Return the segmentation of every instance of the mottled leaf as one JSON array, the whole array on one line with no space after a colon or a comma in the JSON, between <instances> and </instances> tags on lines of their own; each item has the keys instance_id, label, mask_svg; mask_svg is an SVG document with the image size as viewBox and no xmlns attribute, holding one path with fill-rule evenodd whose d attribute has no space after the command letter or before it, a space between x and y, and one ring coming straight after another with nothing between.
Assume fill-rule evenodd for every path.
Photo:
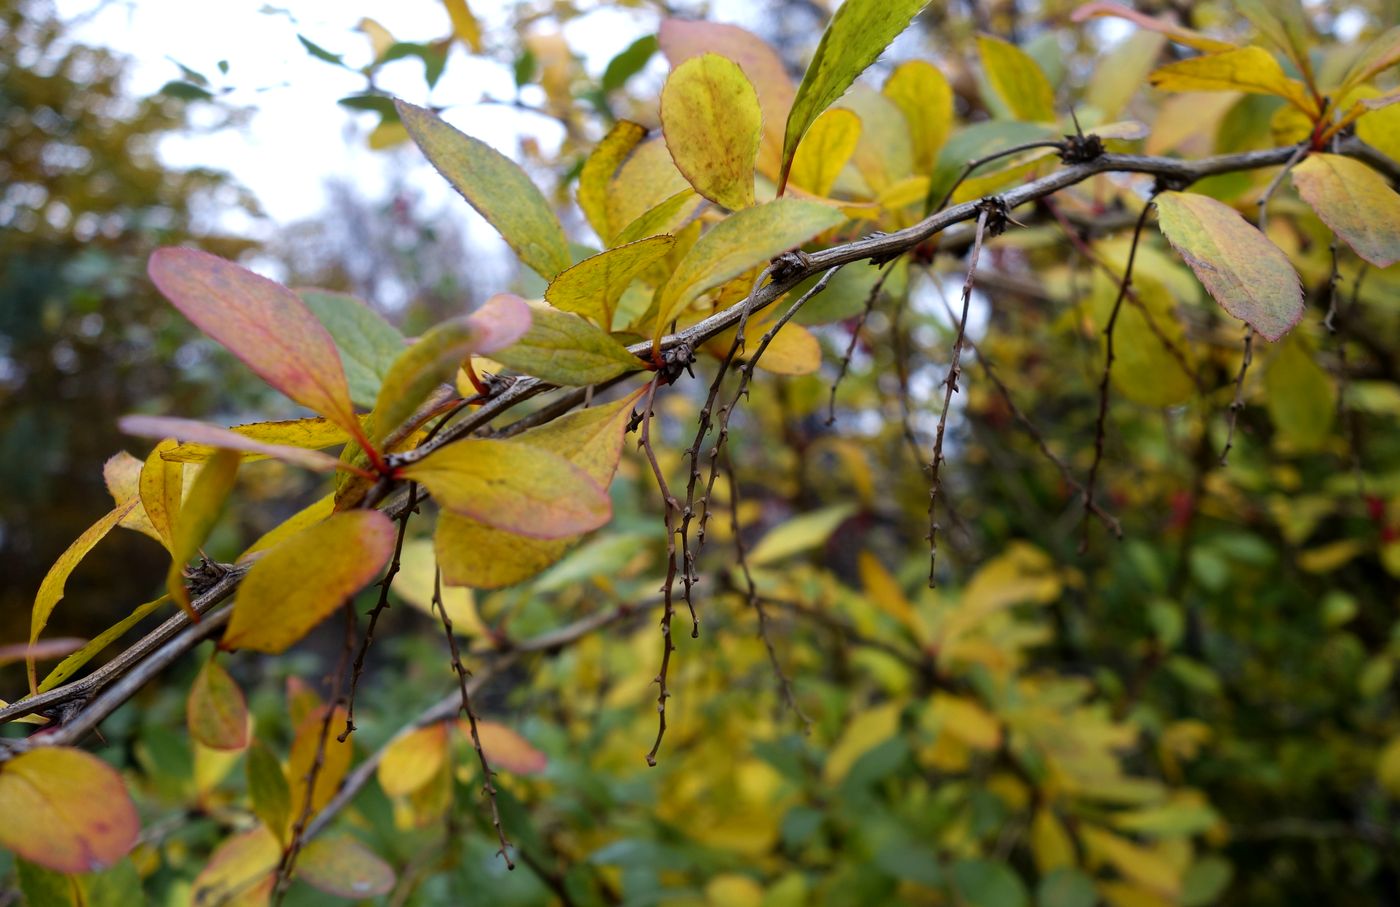
<instances>
[{"instance_id":1,"label":"mottled leaf","mask_svg":"<svg viewBox=\"0 0 1400 907\"><path fill-rule=\"evenodd\" d=\"M1291 175L1295 188L1329 228L1341 238L1364 260L1380 268L1385 268L1400 260L1400 197L1382 176L1363 163L1343 156L1317 153L1311 155L1293 168Z\"/></svg>"},{"instance_id":2,"label":"mottled leaf","mask_svg":"<svg viewBox=\"0 0 1400 907\"><path fill-rule=\"evenodd\" d=\"M395 101L400 117L416 143L433 165L502 236L524 263L547 280L571 264L567 240L558 219L540 191L514 162L488 145L455 129L431 111L400 101Z\"/></svg>"},{"instance_id":3,"label":"mottled leaf","mask_svg":"<svg viewBox=\"0 0 1400 907\"><path fill-rule=\"evenodd\" d=\"M171 438L181 442L182 446L196 444L208 447L250 453L281 460L313 471L326 472L349 467L338 459L322 452L279 444L267 443L225 428L180 418L131 415L120 418L117 425L125 433L137 436Z\"/></svg>"},{"instance_id":4,"label":"mottled leaf","mask_svg":"<svg viewBox=\"0 0 1400 907\"><path fill-rule=\"evenodd\" d=\"M754 169L762 132L762 116L757 93L738 64L718 54L708 53L687 59L672 71L661 92L660 115L666 142L676 166L700 194L733 211L754 204Z\"/></svg>"},{"instance_id":5,"label":"mottled leaf","mask_svg":"<svg viewBox=\"0 0 1400 907\"><path fill-rule=\"evenodd\" d=\"M1287 333L1303 315L1303 297L1298 277L1285 254L1234 209L1205 195L1169 191L1156 197L1161 230L1210 293L1231 315L1248 323L1266 339L1274 342Z\"/></svg>"},{"instance_id":6,"label":"mottled leaf","mask_svg":"<svg viewBox=\"0 0 1400 907\"><path fill-rule=\"evenodd\" d=\"M348 386L333 337L293 291L217 256L187 248L161 248L152 253L147 270L162 294L202 331L223 345L267 382L292 399L356 434L358 430Z\"/></svg>"},{"instance_id":7,"label":"mottled leaf","mask_svg":"<svg viewBox=\"0 0 1400 907\"><path fill-rule=\"evenodd\" d=\"M793 156L800 141L817 117L846 91L856 79L908 25L928 0L847 0L837 10L825 30L799 87L786 123L778 188L780 194L786 183Z\"/></svg>"},{"instance_id":8,"label":"mottled leaf","mask_svg":"<svg viewBox=\"0 0 1400 907\"><path fill-rule=\"evenodd\" d=\"M579 541L579 536L545 540L527 538L492 527L474 519L445 512L440 515L435 537L435 548L444 583L490 589L525 581L558 560ZM565 457L605 491L610 484L619 462L634 404L642 393L640 389L621 400L572 413L518 435L514 441Z\"/></svg>"},{"instance_id":9,"label":"mottled leaf","mask_svg":"<svg viewBox=\"0 0 1400 907\"><path fill-rule=\"evenodd\" d=\"M501 529L536 538L560 538L596 529L611 518L611 503L606 494L592 478L560 456L516 441L486 440L457 441L404 468L405 477L424 484L443 508Z\"/></svg>"},{"instance_id":10,"label":"mottled leaf","mask_svg":"<svg viewBox=\"0 0 1400 907\"><path fill-rule=\"evenodd\" d=\"M508 367L558 385L581 386L596 384L640 368L640 360L606 332L578 316L543 306L534 306L531 328L517 341L492 355L495 360Z\"/></svg>"},{"instance_id":11,"label":"mottled leaf","mask_svg":"<svg viewBox=\"0 0 1400 907\"><path fill-rule=\"evenodd\" d=\"M196 677L186 701L186 718L191 737L205 746L220 750L240 750L248 743L248 711L243 693L226 669L214 658L209 658Z\"/></svg>"},{"instance_id":12,"label":"mottled leaf","mask_svg":"<svg viewBox=\"0 0 1400 907\"><path fill-rule=\"evenodd\" d=\"M393 889L396 879L394 871L387 863L358 841L345 834L310 840L302 851L296 865L296 878L323 892L346 899L362 900L386 895Z\"/></svg>"},{"instance_id":13,"label":"mottled leaf","mask_svg":"<svg viewBox=\"0 0 1400 907\"><path fill-rule=\"evenodd\" d=\"M703 235L677 267L670 279L660 292L658 314L654 335L658 338L665 332L666 326L707 290L720 285L840 224L845 218L840 212L818 202L779 199L737 212L713 227Z\"/></svg>"},{"instance_id":14,"label":"mottled leaf","mask_svg":"<svg viewBox=\"0 0 1400 907\"><path fill-rule=\"evenodd\" d=\"M789 177L791 184L819 196L829 196L833 185L855 151L861 134L862 125L859 116L852 111L841 108L832 108L824 112L811 127L798 146Z\"/></svg>"},{"instance_id":15,"label":"mottled leaf","mask_svg":"<svg viewBox=\"0 0 1400 907\"><path fill-rule=\"evenodd\" d=\"M605 331L610 329L618 301L631 282L647 268L666 255L675 244L675 237L668 235L658 235L616 247L587 258L556 276L545 292L545 300L557 309L590 318Z\"/></svg>"},{"instance_id":16,"label":"mottled leaf","mask_svg":"<svg viewBox=\"0 0 1400 907\"><path fill-rule=\"evenodd\" d=\"M432 390L441 384L450 382L463 361L474 353L482 354L493 353L523 337L531 325L531 310L524 300L511 294L497 294L471 315L442 322L428 331L414 344L400 353L388 370L374 406L373 440L379 444L412 416Z\"/></svg>"},{"instance_id":17,"label":"mottled leaf","mask_svg":"<svg viewBox=\"0 0 1400 907\"><path fill-rule=\"evenodd\" d=\"M358 510L336 514L282 542L255 562L238 589L229 625L220 644L223 649L248 649L278 654L302 638L310 629L331 614L379 573L391 554L395 537L394 524L380 511Z\"/></svg>"},{"instance_id":18,"label":"mottled leaf","mask_svg":"<svg viewBox=\"0 0 1400 907\"><path fill-rule=\"evenodd\" d=\"M348 294L319 289L298 289L296 292L331 334L339 351L352 402L358 406L367 408L373 405L386 371L405 345L403 335L367 304Z\"/></svg>"},{"instance_id":19,"label":"mottled leaf","mask_svg":"<svg viewBox=\"0 0 1400 907\"><path fill-rule=\"evenodd\" d=\"M86 873L110 867L126 855L135 844L140 827L139 818L120 776L110 765L85 752L73 748L40 747L12 758L0 767L0 812L7 820L0 824L0 845L47 869L69 873Z\"/></svg>"},{"instance_id":20,"label":"mottled leaf","mask_svg":"<svg viewBox=\"0 0 1400 907\"><path fill-rule=\"evenodd\" d=\"M1055 120L1054 93L1049 81L1035 60L1015 45L989 35L979 35L977 39L978 51L985 77L1014 119L1031 122L1049 122Z\"/></svg>"}]
</instances>

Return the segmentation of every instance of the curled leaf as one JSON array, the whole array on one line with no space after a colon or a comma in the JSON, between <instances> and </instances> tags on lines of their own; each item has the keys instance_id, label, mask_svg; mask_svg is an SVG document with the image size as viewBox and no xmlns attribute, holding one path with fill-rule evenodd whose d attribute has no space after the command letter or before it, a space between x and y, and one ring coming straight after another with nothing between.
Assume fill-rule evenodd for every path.
<instances>
[{"instance_id":1,"label":"curled leaf","mask_svg":"<svg viewBox=\"0 0 1400 907\"><path fill-rule=\"evenodd\" d=\"M129 415L121 418L117 423L123 432L137 436L171 438L181 442L182 446L197 444L212 448L250 453L281 460L313 471L326 472L349 467L336 458L316 450L264 442L232 430L191 420L168 417Z\"/></svg>"}]
</instances>

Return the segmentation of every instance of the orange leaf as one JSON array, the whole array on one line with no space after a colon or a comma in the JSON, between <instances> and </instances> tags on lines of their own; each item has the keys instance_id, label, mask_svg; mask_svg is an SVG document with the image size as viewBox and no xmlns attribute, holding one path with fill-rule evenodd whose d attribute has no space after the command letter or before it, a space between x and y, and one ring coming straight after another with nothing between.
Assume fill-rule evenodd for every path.
<instances>
[{"instance_id":1,"label":"orange leaf","mask_svg":"<svg viewBox=\"0 0 1400 907\"><path fill-rule=\"evenodd\" d=\"M391 742L377 768L377 777L383 790L391 796L407 795L422 787L430 781L444 762L447 744L447 725L439 722L415 730Z\"/></svg>"},{"instance_id":2,"label":"orange leaf","mask_svg":"<svg viewBox=\"0 0 1400 907\"><path fill-rule=\"evenodd\" d=\"M119 773L98 758L77 749L50 747L25 752L0 766L0 814L6 817L0 825L0 845L39 865L59 872L74 873L89 872L108 868L125 856L135 843L141 824Z\"/></svg>"},{"instance_id":3,"label":"orange leaf","mask_svg":"<svg viewBox=\"0 0 1400 907\"><path fill-rule=\"evenodd\" d=\"M297 402L339 424L357 438L360 434L340 356L331 335L295 292L215 255L192 249L168 247L156 250L150 258L148 272L162 294L206 334L226 347L268 383Z\"/></svg>"},{"instance_id":4,"label":"orange leaf","mask_svg":"<svg viewBox=\"0 0 1400 907\"><path fill-rule=\"evenodd\" d=\"M543 773L548 764L548 757L514 730L496 722L478 720L476 724L481 746L492 769L503 769L518 774L526 775ZM462 732L470 738L470 725L463 719L459 722Z\"/></svg>"}]
</instances>

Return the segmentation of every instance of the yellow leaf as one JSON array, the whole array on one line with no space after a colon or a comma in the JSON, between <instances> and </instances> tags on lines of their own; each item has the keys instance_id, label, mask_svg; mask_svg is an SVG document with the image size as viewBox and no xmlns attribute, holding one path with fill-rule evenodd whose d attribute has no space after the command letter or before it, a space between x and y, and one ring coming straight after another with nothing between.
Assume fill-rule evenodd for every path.
<instances>
[{"instance_id":1,"label":"yellow leaf","mask_svg":"<svg viewBox=\"0 0 1400 907\"><path fill-rule=\"evenodd\" d=\"M1074 845L1063 825L1050 808L1042 807L1036 811L1031 823L1029 834L1029 845L1038 871L1043 877L1059 867L1073 867L1077 863Z\"/></svg>"},{"instance_id":2,"label":"yellow leaf","mask_svg":"<svg viewBox=\"0 0 1400 907\"><path fill-rule=\"evenodd\" d=\"M168 462L162 455L178 446L174 440L166 440L159 443L148 456L140 473L139 486L141 502L147 516L167 550L173 550L175 529L183 491L183 466L179 463Z\"/></svg>"},{"instance_id":3,"label":"yellow leaf","mask_svg":"<svg viewBox=\"0 0 1400 907\"><path fill-rule=\"evenodd\" d=\"M223 907L262 907L268 903L274 882L274 874L283 853L276 836L264 826L260 825L250 830L230 837L217 847L195 880L189 896L192 904L217 904Z\"/></svg>"},{"instance_id":4,"label":"yellow leaf","mask_svg":"<svg viewBox=\"0 0 1400 907\"><path fill-rule=\"evenodd\" d=\"M735 873L725 873L712 877L705 887L705 895L706 903L715 907L764 907L764 890L758 883L748 876Z\"/></svg>"},{"instance_id":5,"label":"yellow leaf","mask_svg":"<svg viewBox=\"0 0 1400 907\"><path fill-rule=\"evenodd\" d=\"M926 61L912 59L897 66L882 87L882 93L897 106L905 116L913 146L915 167L918 173L931 174L953 125L953 94L950 84L939 69Z\"/></svg>"},{"instance_id":6,"label":"yellow leaf","mask_svg":"<svg viewBox=\"0 0 1400 907\"><path fill-rule=\"evenodd\" d=\"M1400 799L1400 735L1391 739L1382 750L1376 763L1376 772L1377 778L1382 787L1394 798Z\"/></svg>"},{"instance_id":7,"label":"yellow leaf","mask_svg":"<svg viewBox=\"0 0 1400 907\"><path fill-rule=\"evenodd\" d=\"M623 225L612 223L609 218L608 203L608 187L622 164L647 134L646 127L624 119L616 123L589 155L580 173L577 192L578 203L599 238L605 243L610 242Z\"/></svg>"},{"instance_id":8,"label":"yellow leaf","mask_svg":"<svg viewBox=\"0 0 1400 907\"><path fill-rule=\"evenodd\" d=\"M444 4L451 20L454 36L465 45L474 53L482 53L483 47L481 26L465 0L444 0Z\"/></svg>"},{"instance_id":9,"label":"yellow leaf","mask_svg":"<svg viewBox=\"0 0 1400 907\"><path fill-rule=\"evenodd\" d=\"M615 247L629 244L651 236L681 232L687 221L705 201L692 189L688 187L663 200L650 209L640 214L623 228L612 240L611 244ZM678 236L674 249L682 245Z\"/></svg>"},{"instance_id":10,"label":"yellow leaf","mask_svg":"<svg viewBox=\"0 0 1400 907\"><path fill-rule=\"evenodd\" d=\"M791 184L819 196L829 195L838 175L849 161L856 148L861 132L861 121L857 114L847 109L834 108L826 111L817 119L799 144L794 160L790 177Z\"/></svg>"},{"instance_id":11,"label":"yellow leaf","mask_svg":"<svg viewBox=\"0 0 1400 907\"><path fill-rule=\"evenodd\" d=\"M124 450L107 459L103 467L104 482L116 506L121 507L140 495L140 476L144 463ZM163 544L160 534L155 529L142 506L136 506L130 510L118 525L141 533Z\"/></svg>"},{"instance_id":12,"label":"yellow leaf","mask_svg":"<svg viewBox=\"0 0 1400 907\"><path fill-rule=\"evenodd\" d=\"M1085 101L1097 110L1107 120L1118 116L1142 86L1149 72L1157 61L1166 42L1165 36L1149 31L1141 31L1130 36L1118 43L1110 53L1099 62L1090 78L1085 95Z\"/></svg>"},{"instance_id":13,"label":"yellow leaf","mask_svg":"<svg viewBox=\"0 0 1400 907\"><path fill-rule=\"evenodd\" d=\"M376 61L382 58L385 52L397 42L391 33L383 25L371 18L365 17L361 19L355 28L367 35L370 41L374 58Z\"/></svg>"},{"instance_id":14,"label":"yellow leaf","mask_svg":"<svg viewBox=\"0 0 1400 907\"><path fill-rule=\"evenodd\" d=\"M1126 878L1136 882L1163 896L1174 898L1180 890L1181 873L1159 854L1108 831L1086 823L1081 823L1078 830L1080 839L1091 857L1098 861L1107 862Z\"/></svg>"},{"instance_id":15,"label":"yellow leaf","mask_svg":"<svg viewBox=\"0 0 1400 907\"><path fill-rule=\"evenodd\" d=\"M1341 238L1364 260L1380 268L1385 268L1400 260L1400 197L1382 176L1361 162L1338 155L1314 153L1293 168L1291 175L1295 188L1329 228Z\"/></svg>"},{"instance_id":16,"label":"yellow leaf","mask_svg":"<svg viewBox=\"0 0 1400 907\"><path fill-rule=\"evenodd\" d=\"M10 759L0 770L0 813L7 818L0 826L0 844L30 861L59 872L84 873L108 868L125 856L136 842L141 823L121 778L107 763L85 752L72 748L40 747Z\"/></svg>"},{"instance_id":17,"label":"yellow leaf","mask_svg":"<svg viewBox=\"0 0 1400 907\"><path fill-rule=\"evenodd\" d=\"M610 331L618 300L629 286L644 270L665 256L675 244L675 237L668 235L657 235L619 246L587 258L556 276L545 291L545 300L557 309L589 318L605 331Z\"/></svg>"},{"instance_id":18,"label":"yellow leaf","mask_svg":"<svg viewBox=\"0 0 1400 907\"><path fill-rule=\"evenodd\" d=\"M172 561L167 574L167 585L172 599L190 615L194 615L191 599L185 586L182 571L207 538L223 509L225 501L235 484L240 464L240 455L237 451L220 450L199 470L184 501L174 528L172 551Z\"/></svg>"},{"instance_id":19,"label":"yellow leaf","mask_svg":"<svg viewBox=\"0 0 1400 907\"><path fill-rule=\"evenodd\" d=\"M31 614L31 627L29 641L31 647L36 643L54 609L63 596L67 579L85 556L140 503L139 498L134 497L107 514L90 527L71 544L51 567L45 576L36 595ZM37 678L35 668L34 659L31 655L26 661L30 690L35 690Z\"/></svg>"},{"instance_id":20,"label":"yellow leaf","mask_svg":"<svg viewBox=\"0 0 1400 907\"><path fill-rule=\"evenodd\" d=\"M272 548L306 528L322 521L333 513L334 493L322 497L274 527L254 542L239 558L240 563L252 555Z\"/></svg>"},{"instance_id":21,"label":"yellow leaf","mask_svg":"<svg viewBox=\"0 0 1400 907\"><path fill-rule=\"evenodd\" d=\"M291 809L288 828L292 829L308 807L308 791L311 791L309 819L319 813L337 792L350 767L353 755L353 736L342 743L336 739L346 723L346 710L337 705L330 716L324 747L320 744L323 725L326 717L325 706L317 708L300 723L296 730L288 760L287 773L291 794L290 801ZM310 787L309 778L313 764L317 762L318 751L320 756L314 789Z\"/></svg>"},{"instance_id":22,"label":"yellow leaf","mask_svg":"<svg viewBox=\"0 0 1400 907\"><path fill-rule=\"evenodd\" d=\"M1374 107L1367 104L1367 99L1363 99L1358 105L1368 109L1363 112L1358 112L1355 127L1356 134L1364 141L1386 154L1393 160L1400 159L1400 103L1392 103ZM1374 91L1367 86L1367 93ZM1385 97L1393 98L1393 94Z\"/></svg>"},{"instance_id":23,"label":"yellow leaf","mask_svg":"<svg viewBox=\"0 0 1400 907\"><path fill-rule=\"evenodd\" d=\"M866 550L861 550L858 555L858 572L868 597L884 612L917 636L921 631L914 609L895 578L887 571L877 556Z\"/></svg>"},{"instance_id":24,"label":"yellow leaf","mask_svg":"<svg viewBox=\"0 0 1400 907\"><path fill-rule=\"evenodd\" d=\"M858 712L847 726L827 756L823 771L824 782L829 785L837 784L844 779L854 764L862 755L894 736L899 731L899 722L903 704L891 701Z\"/></svg>"},{"instance_id":25,"label":"yellow leaf","mask_svg":"<svg viewBox=\"0 0 1400 907\"><path fill-rule=\"evenodd\" d=\"M966 697L943 693L933 695L930 705L932 715L940 731L952 735L973 749L990 752L1000 748L1002 737L1001 726L997 719L976 701Z\"/></svg>"},{"instance_id":26,"label":"yellow leaf","mask_svg":"<svg viewBox=\"0 0 1400 907\"><path fill-rule=\"evenodd\" d=\"M296 420L264 422L232 426L227 430L263 443L317 450L347 443L351 438L345 429L323 417ZM202 462L210 458L219 448L203 444L188 442L166 449L162 455L166 460L190 463ZM244 452L244 459L249 462L267 459L267 454Z\"/></svg>"},{"instance_id":27,"label":"yellow leaf","mask_svg":"<svg viewBox=\"0 0 1400 907\"><path fill-rule=\"evenodd\" d=\"M548 540L532 539L498 529L472 519L445 512L440 515L435 540L435 550L445 583L483 588L497 588L522 582L559 560L579 540L578 536ZM605 490L617 469L634 404L643 391L639 390L621 400L573 413L518 435L515 442L563 456Z\"/></svg>"},{"instance_id":28,"label":"yellow leaf","mask_svg":"<svg viewBox=\"0 0 1400 907\"><path fill-rule=\"evenodd\" d=\"M1308 114L1316 114L1316 108L1302 83L1288 77L1276 59L1262 48L1252 46L1233 49L1168 64L1157 69L1149 77L1150 84L1163 91L1240 91L1281 97Z\"/></svg>"},{"instance_id":29,"label":"yellow leaf","mask_svg":"<svg viewBox=\"0 0 1400 907\"><path fill-rule=\"evenodd\" d=\"M687 59L673 70L661 92L660 115L666 142L676 166L699 194L733 211L754 204L754 168L762 131L762 115L756 91L738 64L718 54L708 53Z\"/></svg>"},{"instance_id":30,"label":"yellow leaf","mask_svg":"<svg viewBox=\"0 0 1400 907\"><path fill-rule=\"evenodd\" d=\"M778 199L764 204L738 211L704 233L681 262L660 292L654 337L659 338L671 322L703 293L730 280L786 251L794 248L842 222L844 218L840 213L820 203L787 199Z\"/></svg>"},{"instance_id":31,"label":"yellow leaf","mask_svg":"<svg viewBox=\"0 0 1400 907\"><path fill-rule=\"evenodd\" d=\"M1161 230L1217 302L1231 315L1252 325L1266 340L1277 341L1300 320L1304 306L1299 278L1285 254L1230 206L1201 194L1171 191L1156 196Z\"/></svg>"},{"instance_id":32,"label":"yellow leaf","mask_svg":"<svg viewBox=\"0 0 1400 907\"><path fill-rule=\"evenodd\" d=\"M452 443L404 469L405 476L425 485L444 509L458 515L467 516L492 527L535 538L556 539L586 532L606 524L611 516L611 501L597 483L563 457L513 440L466 440Z\"/></svg>"},{"instance_id":33,"label":"yellow leaf","mask_svg":"<svg viewBox=\"0 0 1400 907\"><path fill-rule=\"evenodd\" d=\"M1300 552L1296 558L1300 568L1310 573L1323 574L1334 571L1369 550L1371 546L1368 542L1357 539L1344 539L1319 547Z\"/></svg>"},{"instance_id":34,"label":"yellow leaf","mask_svg":"<svg viewBox=\"0 0 1400 907\"><path fill-rule=\"evenodd\" d=\"M783 61L771 46L750 32L733 25L693 20L667 19L661 23L658 39L660 47L674 69L692 57L707 53L717 53L737 63L756 90L763 115L763 137L758 160L758 169L771 178L776 178L783 145L784 124L792 104L794 89Z\"/></svg>"},{"instance_id":35,"label":"yellow leaf","mask_svg":"<svg viewBox=\"0 0 1400 907\"><path fill-rule=\"evenodd\" d=\"M989 84L1003 102L1014 119L1030 122L1052 122L1056 120L1054 92L1044 73L1034 59L1014 45L990 35L979 35L977 39L978 52L984 74Z\"/></svg>"},{"instance_id":36,"label":"yellow leaf","mask_svg":"<svg viewBox=\"0 0 1400 907\"><path fill-rule=\"evenodd\" d=\"M93 638L84 646L61 661L37 687L37 692L44 692L62 683L138 622L167 601L168 597L164 595L154 600L143 604L134 609L129 615Z\"/></svg>"},{"instance_id":37,"label":"yellow leaf","mask_svg":"<svg viewBox=\"0 0 1400 907\"><path fill-rule=\"evenodd\" d=\"M639 218L683 191L694 192L689 183L677 168L662 137L656 137L640 143L619 167L607 187L606 206L607 222L616 233L613 238L604 237L610 246L622 243L620 232ZM633 233L629 239L640 239L652 234L637 235Z\"/></svg>"},{"instance_id":38,"label":"yellow leaf","mask_svg":"<svg viewBox=\"0 0 1400 907\"><path fill-rule=\"evenodd\" d=\"M394 594L422 612L436 622L440 620L433 604L434 590L438 565L432 541L425 539L414 539L405 542L400 555L400 569L391 588ZM479 615L472 590L449 584L448 572L444 570L443 584L440 590L440 599L456 634L481 637L489 630ZM525 541L521 536L509 536L519 545ZM438 520L457 519L444 512Z\"/></svg>"},{"instance_id":39,"label":"yellow leaf","mask_svg":"<svg viewBox=\"0 0 1400 907\"><path fill-rule=\"evenodd\" d=\"M1196 390L1193 378L1166 346L1163 339L1172 343L1185 358L1188 348L1184 326L1177 314L1175 302L1164 284L1144 274L1134 276L1131 287L1141 306L1126 298L1122 301L1114 330L1115 361L1110 377L1113 385L1129 399L1147 406L1164 407L1190 400ZM1119 281L1097 270L1093 276L1092 295L1094 317L1099 326L1106 325L1119 291Z\"/></svg>"},{"instance_id":40,"label":"yellow leaf","mask_svg":"<svg viewBox=\"0 0 1400 907\"><path fill-rule=\"evenodd\" d=\"M184 448L196 446L232 450L274 458L314 471L330 472L347 466L335 457L320 451L264 442L222 427L181 418L129 415L117 420L122 432L138 436L170 438L183 441ZM356 431L360 430L356 419Z\"/></svg>"},{"instance_id":41,"label":"yellow leaf","mask_svg":"<svg viewBox=\"0 0 1400 907\"><path fill-rule=\"evenodd\" d=\"M406 796L430 782L442 766L446 758L448 745L447 725L439 722L428 726L419 728L394 740L388 747L376 770L380 785L389 796Z\"/></svg>"},{"instance_id":42,"label":"yellow leaf","mask_svg":"<svg viewBox=\"0 0 1400 907\"><path fill-rule=\"evenodd\" d=\"M197 676L187 699L187 723L192 739L214 750L242 750L248 743L248 712L243 693L229 674L214 658L207 660Z\"/></svg>"},{"instance_id":43,"label":"yellow leaf","mask_svg":"<svg viewBox=\"0 0 1400 907\"><path fill-rule=\"evenodd\" d=\"M1294 337L1279 347L1270 361L1264 376L1265 401L1281 442L1289 448L1302 452L1317 451L1324 447L1331 436L1336 409L1336 397L1331 377L1318 365L1310 345L1300 337Z\"/></svg>"},{"instance_id":44,"label":"yellow leaf","mask_svg":"<svg viewBox=\"0 0 1400 907\"><path fill-rule=\"evenodd\" d=\"M838 193L852 191L859 195L878 196L914 172L914 146L906 118L894 101L866 85L856 85L838 102L838 107L854 112L860 118L861 130L851 162L860 180L848 180L852 172L848 169L843 172L832 189Z\"/></svg>"},{"instance_id":45,"label":"yellow leaf","mask_svg":"<svg viewBox=\"0 0 1400 907\"><path fill-rule=\"evenodd\" d=\"M237 591L230 622L220 644L223 649L248 649L277 654L295 643L377 575L392 553L396 535L394 524L381 511L357 510L336 514L283 541L256 561Z\"/></svg>"},{"instance_id":46,"label":"yellow leaf","mask_svg":"<svg viewBox=\"0 0 1400 907\"><path fill-rule=\"evenodd\" d=\"M532 775L542 773L547 767L549 758L517 732L510 728L495 722L478 720L476 724L481 747L493 770L502 770L521 775ZM470 738L470 728L467 720L460 720L459 725L462 732Z\"/></svg>"},{"instance_id":47,"label":"yellow leaf","mask_svg":"<svg viewBox=\"0 0 1400 907\"><path fill-rule=\"evenodd\" d=\"M411 137L409 131L401 122L385 120L378 124L370 134L367 140L368 147L374 150L383 150L403 144L409 141Z\"/></svg>"},{"instance_id":48,"label":"yellow leaf","mask_svg":"<svg viewBox=\"0 0 1400 907\"><path fill-rule=\"evenodd\" d=\"M765 535L749 554L748 561L751 566L762 566L824 544L828 538L854 511L854 505L836 505L800 515L783 523Z\"/></svg>"}]
</instances>

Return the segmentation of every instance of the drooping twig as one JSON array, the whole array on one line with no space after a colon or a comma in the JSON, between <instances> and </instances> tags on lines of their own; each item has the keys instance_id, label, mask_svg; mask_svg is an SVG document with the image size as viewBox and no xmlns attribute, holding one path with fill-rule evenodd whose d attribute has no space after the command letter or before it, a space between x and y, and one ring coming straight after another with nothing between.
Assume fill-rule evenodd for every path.
<instances>
[{"instance_id":1,"label":"drooping twig","mask_svg":"<svg viewBox=\"0 0 1400 907\"><path fill-rule=\"evenodd\" d=\"M1227 437L1219 459L1219 464L1223 467L1228 465L1228 456L1233 447L1238 415L1245 408L1244 393L1244 385L1247 373L1252 361L1252 355L1254 331L1251 325L1245 325L1242 360L1234 382L1235 388L1233 400L1229 406L1227 422Z\"/></svg>"},{"instance_id":2,"label":"drooping twig","mask_svg":"<svg viewBox=\"0 0 1400 907\"><path fill-rule=\"evenodd\" d=\"M1103 332L1105 339L1105 361L1099 384L1099 400L1094 439L1094 456L1084 489L1084 515L1079 549L1081 554L1087 551L1089 540L1088 518L1097 504L1094 499L1098 472L1102 463L1110 392L1109 388L1112 366L1115 358L1114 347L1114 328L1124 300L1130 288L1137 250L1146 221L1153 207L1153 198L1148 198L1135 226L1127 260L1119 285L1119 289Z\"/></svg>"},{"instance_id":3,"label":"drooping twig","mask_svg":"<svg viewBox=\"0 0 1400 907\"><path fill-rule=\"evenodd\" d=\"M958 389L958 381L961 374L961 357L976 270L990 216L997 210L990 203L982 208L978 218L973 246L970 253L967 273L962 292L962 305L949 367L943 383L945 390L942 410L936 430L932 455L929 463L930 485L928 510L929 528L927 539L930 546L930 564L928 584L931 589L936 585L937 532L938 528L936 510L938 495L941 490L941 467L943 460L943 445L947 419L953 395Z\"/></svg>"},{"instance_id":4,"label":"drooping twig","mask_svg":"<svg viewBox=\"0 0 1400 907\"><path fill-rule=\"evenodd\" d=\"M509 854L511 845L507 837L500 817L493 771L481 743L478 728L478 718L472 706L469 685L470 673L463 664L452 623L442 599L441 584L441 570L435 567L432 606L438 613L451 656L452 667L458 681L460 697L460 713L468 719L470 735L483 775L483 793L488 802L492 825L496 832L500 846L498 852L505 862L508 870L514 870L515 866Z\"/></svg>"},{"instance_id":5,"label":"drooping twig","mask_svg":"<svg viewBox=\"0 0 1400 907\"><path fill-rule=\"evenodd\" d=\"M887 278L898 259L896 258L887 263L881 270L867 296L864 307L851 331L851 336L838 368L837 374L830 387L827 421L826 426L834 425L837 392L840 384L848 372L861 333L882 291Z\"/></svg>"},{"instance_id":6,"label":"drooping twig","mask_svg":"<svg viewBox=\"0 0 1400 907\"><path fill-rule=\"evenodd\" d=\"M657 708L658 716L658 730L653 746L645 757L648 765L654 767L666 729L666 706L669 698L668 677L670 661L675 648L672 636L672 622L674 615L673 591L677 567L676 527L673 515L682 509L671 491L655 455L650 436L650 430L654 415L654 399L660 379L659 373L649 384L642 415L639 445L644 451L663 498L665 532L667 537L667 572L662 589L663 601L663 613L660 624L663 640L661 665L654 681L658 686Z\"/></svg>"}]
</instances>

